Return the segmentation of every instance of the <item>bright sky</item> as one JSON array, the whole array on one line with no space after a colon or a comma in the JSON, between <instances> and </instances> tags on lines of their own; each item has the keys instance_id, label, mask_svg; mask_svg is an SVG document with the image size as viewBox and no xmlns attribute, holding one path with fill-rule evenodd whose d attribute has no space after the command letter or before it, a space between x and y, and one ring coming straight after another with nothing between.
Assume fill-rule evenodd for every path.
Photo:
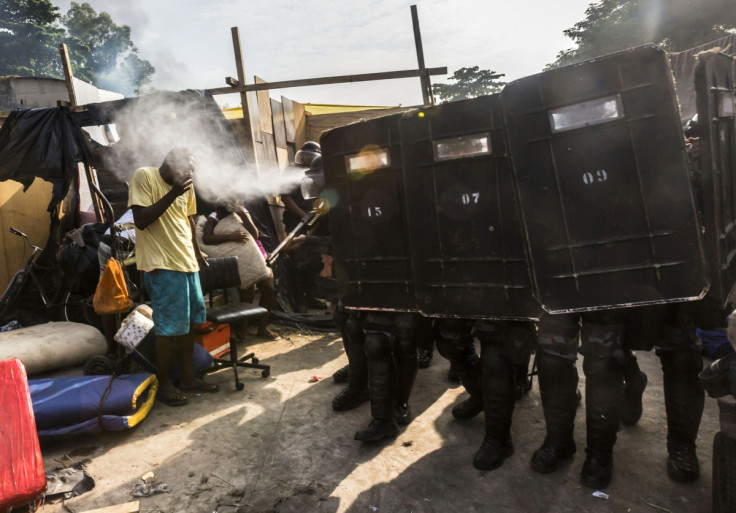
<instances>
[{"instance_id":1,"label":"bright sky","mask_svg":"<svg viewBox=\"0 0 736 513\"><path fill-rule=\"evenodd\" d=\"M223 87L225 76L236 76L230 27L239 26L248 82L253 83L253 75L272 81L413 69L418 68L409 6L417 4L426 67L448 67L448 76L461 67L477 66L506 74L506 81L537 73L562 50L573 46L562 31L585 18L585 9L594 0L506 0L408 0L366 0L361 3L329 0L316 0L255 2L251 0L87 0L97 12L107 11L116 23L129 25L140 55L155 65L154 87L173 90ZM270 92L272 97L286 96L300 102L372 105L416 105L422 102L419 78L387 81L294 88ZM240 101L236 94L218 97L221 102L236 107ZM71 2L67 0L52 0L65 14ZM433 82L444 81L447 77L432 77Z\"/></svg>"}]
</instances>

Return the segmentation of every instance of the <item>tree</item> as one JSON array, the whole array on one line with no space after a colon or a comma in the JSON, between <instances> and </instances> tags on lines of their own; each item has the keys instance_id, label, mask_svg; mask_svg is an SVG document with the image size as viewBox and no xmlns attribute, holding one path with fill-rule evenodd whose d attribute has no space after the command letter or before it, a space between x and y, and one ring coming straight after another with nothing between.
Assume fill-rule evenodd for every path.
<instances>
[{"instance_id":1,"label":"tree","mask_svg":"<svg viewBox=\"0 0 736 513\"><path fill-rule=\"evenodd\" d=\"M58 76L63 73L58 52L58 44L63 41L64 30L55 25L60 16L58 9L47 0L0 0L0 71L0 75L21 75Z\"/></svg>"},{"instance_id":2,"label":"tree","mask_svg":"<svg viewBox=\"0 0 736 513\"><path fill-rule=\"evenodd\" d=\"M643 44L652 43L661 45L666 51L681 51L726 36L736 28L736 6L733 0L633 0L603 0L588 6L585 19L564 32L577 46L560 52L554 62L548 68L572 63Z\"/></svg>"},{"instance_id":3,"label":"tree","mask_svg":"<svg viewBox=\"0 0 736 513\"><path fill-rule=\"evenodd\" d=\"M132 41L130 27L116 25L108 14L104 12L97 14L89 4L72 2L71 7L65 16L61 16L59 9L48 0L0 0L0 75L42 76L63 78L63 71L57 46L62 42L68 45L74 75L101 87L122 92L129 96L149 82L155 70L151 64L138 55L138 50Z\"/></svg>"},{"instance_id":4,"label":"tree","mask_svg":"<svg viewBox=\"0 0 736 513\"><path fill-rule=\"evenodd\" d=\"M476 97L500 92L506 83L498 80L506 75L487 70L480 70L478 66L470 67L466 67L456 70L449 79L455 81L455 83L445 84L441 83L433 85L433 93L443 101L452 101Z\"/></svg>"},{"instance_id":5,"label":"tree","mask_svg":"<svg viewBox=\"0 0 736 513\"><path fill-rule=\"evenodd\" d=\"M131 40L131 28L126 25L116 25L108 13L104 12L98 13L87 3L72 2L69 11L62 19L71 39L75 41L79 52L87 55L87 61L84 67L96 78L95 83L101 87L120 91L129 95L150 81L155 69L148 61L140 58L137 48Z\"/></svg>"}]
</instances>

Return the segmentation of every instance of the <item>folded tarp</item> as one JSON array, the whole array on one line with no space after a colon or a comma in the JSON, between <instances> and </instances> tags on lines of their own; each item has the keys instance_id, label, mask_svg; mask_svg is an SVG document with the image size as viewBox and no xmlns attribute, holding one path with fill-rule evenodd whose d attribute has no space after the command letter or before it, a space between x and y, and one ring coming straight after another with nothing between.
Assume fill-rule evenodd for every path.
<instances>
[{"instance_id":1,"label":"folded tarp","mask_svg":"<svg viewBox=\"0 0 736 513\"><path fill-rule=\"evenodd\" d=\"M29 385L38 434L41 437L83 434L105 430L114 431L132 428L144 419L153 405L158 385L155 375L149 374L133 374L117 376L86 376L30 380Z\"/></svg>"},{"instance_id":2,"label":"folded tarp","mask_svg":"<svg viewBox=\"0 0 736 513\"><path fill-rule=\"evenodd\" d=\"M50 211L63 199L78 172L77 163L82 162L92 165L92 157L85 143L84 136L78 121L67 108L58 107L54 108L17 110L12 112L2 125L0 132L0 181L13 180L22 183L25 191L37 177L54 184L52 199L48 209Z\"/></svg>"}]
</instances>

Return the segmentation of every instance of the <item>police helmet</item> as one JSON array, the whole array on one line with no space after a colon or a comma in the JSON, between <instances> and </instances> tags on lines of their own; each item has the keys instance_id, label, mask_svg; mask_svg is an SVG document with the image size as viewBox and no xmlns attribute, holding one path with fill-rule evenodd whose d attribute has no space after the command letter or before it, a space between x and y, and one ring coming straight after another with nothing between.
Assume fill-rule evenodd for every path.
<instances>
[{"instance_id":1,"label":"police helmet","mask_svg":"<svg viewBox=\"0 0 736 513\"><path fill-rule=\"evenodd\" d=\"M314 158L321 155L321 149L320 145L316 142L312 141L307 141L297 153L296 153L294 161L295 163L300 165L309 166Z\"/></svg>"}]
</instances>

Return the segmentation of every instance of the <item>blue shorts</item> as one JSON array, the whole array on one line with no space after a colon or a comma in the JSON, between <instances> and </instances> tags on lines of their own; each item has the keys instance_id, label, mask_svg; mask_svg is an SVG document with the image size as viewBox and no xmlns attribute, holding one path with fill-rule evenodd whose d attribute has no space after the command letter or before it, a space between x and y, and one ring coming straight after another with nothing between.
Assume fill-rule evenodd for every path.
<instances>
[{"instance_id":1,"label":"blue shorts","mask_svg":"<svg viewBox=\"0 0 736 513\"><path fill-rule=\"evenodd\" d=\"M166 336L177 336L189 333L191 324L203 324L206 320L206 309L201 289L198 273L194 272L190 273L160 269L153 272L144 272L144 284L151 301L155 331L157 335Z\"/></svg>"}]
</instances>

